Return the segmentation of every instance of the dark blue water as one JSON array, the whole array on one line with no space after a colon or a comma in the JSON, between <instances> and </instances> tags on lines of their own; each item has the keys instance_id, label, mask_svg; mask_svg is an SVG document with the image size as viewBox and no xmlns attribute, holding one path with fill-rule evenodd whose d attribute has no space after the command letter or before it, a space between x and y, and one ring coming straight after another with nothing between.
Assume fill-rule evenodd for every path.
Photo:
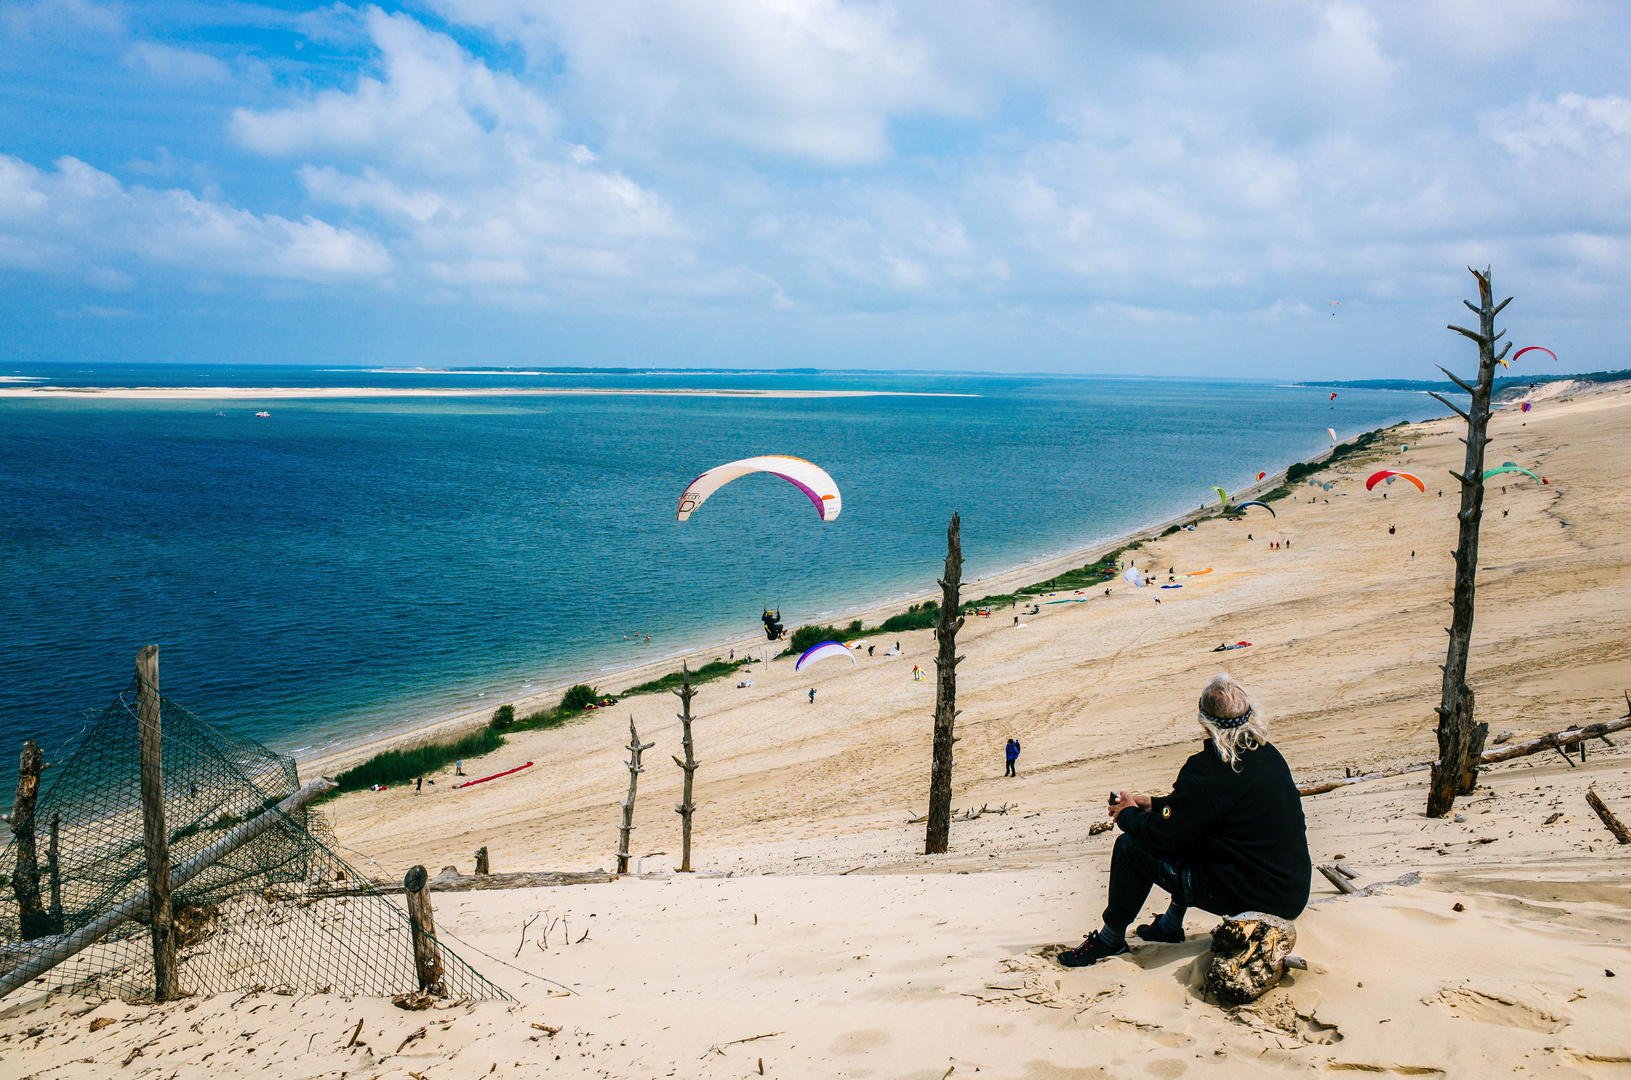
<instances>
[{"instance_id":1,"label":"dark blue water","mask_svg":"<svg viewBox=\"0 0 1631 1080\"><path fill-rule=\"evenodd\" d=\"M956 397L775 398L616 396L141 402L72 398L0 398L0 678L6 688L0 749L31 735L54 747L125 684L140 645L160 644L164 692L209 719L280 749L304 751L504 700L539 685L581 675L621 691L615 669L755 631L762 606L780 606L789 624L933 587L951 510L961 511L968 574L976 576L1118 534L1208 501L1212 484L1233 488L1326 447L1328 425L1344 435L1439 412L1423 395L1348 390L1330 408L1325 390L1243 383L867 374L731 373L381 373L304 368L52 367L0 369L0 374L85 386L543 386L860 389L971 395ZM672 520L684 484L712 464L767 452L802 456L825 466L844 492L841 519L823 525L804 496L772 476L749 476L720 491L684 526Z\"/></svg>"}]
</instances>

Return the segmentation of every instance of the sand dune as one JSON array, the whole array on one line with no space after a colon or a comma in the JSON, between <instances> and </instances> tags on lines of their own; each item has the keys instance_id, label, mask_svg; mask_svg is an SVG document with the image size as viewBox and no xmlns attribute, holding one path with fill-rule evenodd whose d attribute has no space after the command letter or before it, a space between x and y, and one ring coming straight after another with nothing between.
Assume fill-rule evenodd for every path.
<instances>
[{"instance_id":1,"label":"sand dune","mask_svg":"<svg viewBox=\"0 0 1631 1080\"><path fill-rule=\"evenodd\" d=\"M1048 957L1098 923L1112 835L1089 836L1110 786L1162 790L1197 742L1192 703L1205 676L1226 669L1253 690L1299 780L1430 760L1451 575L1457 431L1440 421L1400 429L1389 451L1342 464L1330 493L1307 488L1238 524L1211 520L1136 553L1141 568L1215 571L1170 590L1121 586L1014 621L1012 611L968 621L961 643L957 807L1018 805L953 827L950 854L922 857L923 826L905 823L925 810L933 683L909 678L933 651L928 632L898 635L906 655L793 673L786 659L754 672L750 689L711 683L697 695L697 876L677 876L679 778L674 698L640 697L557 731L529 733L467 770L478 775L534 759L533 769L475 789L350 795L329 806L339 838L358 867L396 878L412 863L470 871L475 847L488 845L495 869L594 869L612 865L629 714L652 740L635 821L645 875L597 886L435 895L449 943L519 1000L407 1014L382 1001L236 996L157 1007L64 1000L16 1003L0 1023L0 1074L22 1076L472 1076L759 1076L945 1077L975 1074L1021 1078L1236 1076L1275 1070L1382 1076L1631 1075L1631 849L1617 846L1583 801L1589 785L1631 820L1631 755L1596 743L1583 765L1541 755L1496 767L1452 819L1425 819L1423 774L1370 782L1305 800L1316 863L1344 857L1374 894L1341 899L1317 876L1297 948L1312 964L1249 1010L1226 1012L1197 993L1212 917L1192 911L1184 945L1143 947L1090 970L1064 971ZM1526 735L1624 714L1631 680L1631 393L1615 387L1498 414L1490 461L1517 460L1552 479L1489 490L1470 682L1492 730ZM1401 483L1367 495L1362 478L1384 463L1426 478L1426 496ZM519 946L521 921L546 910L572 928ZM1021 738L1020 777L1002 779L1002 745ZM366 1047L343 1046L359 1018ZM926 584L939 565L924 552Z\"/></svg>"}]
</instances>

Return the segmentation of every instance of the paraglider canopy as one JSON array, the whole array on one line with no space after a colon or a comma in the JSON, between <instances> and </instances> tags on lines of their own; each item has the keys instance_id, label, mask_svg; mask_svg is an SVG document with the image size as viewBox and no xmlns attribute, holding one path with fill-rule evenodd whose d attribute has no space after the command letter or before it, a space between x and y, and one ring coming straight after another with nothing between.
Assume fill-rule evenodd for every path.
<instances>
[{"instance_id":1,"label":"paraglider canopy","mask_svg":"<svg viewBox=\"0 0 1631 1080\"><path fill-rule=\"evenodd\" d=\"M1390 484L1394 477L1402 478L1410 482L1424 493L1425 486L1422 480L1413 474L1396 470L1381 470L1369 477L1366 482L1366 491L1372 490L1376 484L1385 480Z\"/></svg>"},{"instance_id":2,"label":"paraglider canopy","mask_svg":"<svg viewBox=\"0 0 1631 1080\"><path fill-rule=\"evenodd\" d=\"M1137 587L1142 587L1145 582L1142 572L1135 567L1128 567L1122 574L1123 579Z\"/></svg>"},{"instance_id":3,"label":"paraglider canopy","mask_svg":"<svg viewBox=\"0 0 1631 1080\"><path fill-rule=\"evenodd\" d=\"M1257 500L1253 500L1239 503L1235 509L1238 511L1244 511L1247 507L1256 506L1262 507L1270 512L1272 516L1277 518L1277 515L1271 506L1264 502Z\"/></svg>"},{"instance_id":4,"label":"paraglider canopy","mask_svg":"<svg viewBox=\"0 0 1631 1080\"><path fill-rule=\"evenodd\" d=\"M1228 496L1224 489L1218 486L1214 486L1213 490L1219 494L1221 503L1226 507L1228 503Z\"/></svg>"},{"instance_id":5,"label":"paraglider canopy","mask_svg":"<svg viewBox=\"0 0 1631 1080\"><path fill-rule=\"evenodd\" d=\"M853 666L856 662L854 656L844 644L836 641L828 641L816 645L805 651L798 659L795 664L795 672L800 671L806 665L826 659L842 656L848 658Z\"/></svg>"},{"instance_id":6,"label":"paraglider canopy","mask_svg":"<svg viewBox=\"0 0 1631 1080\"><path fill-rule=\"evenodd\" d=\"M705 472L692 481L680 498L675 519L683 523L715 491L739 477L755 472L768 472L790 482L809 497L823 522L835 520L840 514L842 502L839 490L830 476L821 468L808 461L791 456L768 455L744 459L718 466Z\"/></svg>"},{"instance_id":7,"label":"paraglider canopy","mask_svg":"<svg viewBox=\"0 0 1631 1080\"><path fill-rule=\"evenodd\" d=\"M1327 431L1330 438L1333 443L1338 442L1337 436L1333 428L1328 428Z\"/></svg>"},{"instance_id":8,"label":"paraglider canopy","mask_svg":"<svg viewBox=\"0 0 1631 1080\"><path fill-rule=\"evenodd\" d=\"M1502 467L1486 470L1483 475L1483 479L1487 480L1491 477L1496 475L1515 472L1527 475L1539 482L1543 479L1531 471L1511 463L1506 463Z\"/></svg>"},{"instance_id":9,"label":"paraglider canopy","mask_svg":"<svg viewBox=\"0 0 1631 1080\"><path fill-rule=\"evenodd\" d=\"M1516 361L1529 351L1541 351L1546 353L1551 357L1554 362L1558 360L1556 354L1551 350L1547 348L1538 346L1528 346L1517 351L1512 357L1512 361Z\"/></svg>"},{"instance_id":10,"label":"paraglider canopy","mask_svg":"<svg viewBox=\"0 0 1631 1080\"><path fill-rule=\"evenodd\" d=\"M1259 471L1256 477L1257 482L1261 482L1267 475L1266 471Z\"/></svg>"},{"instance_id":11,"label":"paraglider canopy","mask_svg":"<svg viewBox=\"0 0 1631 1080\"><path fill-rule=\"evenodd\" d=\"M1335 400L1338 396L1338 392L1331 392L1328 400Z\"/></svg>"},{"instance_id":12,"label":"paraglider canopy","mask_svg":"<svg viewBox=\"0 0 1631 1080\"><path fill-rule=\"evenodd\" d=\"M1522 403L1521 410L1522 412L1526 413L1530 411L1532 406L1530 402L1526 401Z\"/></svg>"}]
</instances>

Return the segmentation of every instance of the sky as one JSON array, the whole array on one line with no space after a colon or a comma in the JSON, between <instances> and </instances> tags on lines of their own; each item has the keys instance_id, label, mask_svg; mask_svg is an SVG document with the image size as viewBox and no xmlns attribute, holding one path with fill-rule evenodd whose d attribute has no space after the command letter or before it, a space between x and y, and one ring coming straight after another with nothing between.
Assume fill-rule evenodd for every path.
<instances>
[{"instance_id":1,"label":"sky","mask_svg":"<svg viewBox=\"0 0 1631 1080\"><path fill-rule=\"evenodd\" d=\"M429 0L403 5L285 5L196 0L0 2L0 362L130 361L458 366L850 367L1296 379L1431 378L1435 362L1470 370L1473 347L1443 327L1472 318L1460 301L1477 293L1466 267L1492 265L1510 337L1557 351L1559 372L1626 368L1631 231L1631 7L1561 0L1415 0L1407 3L728 0Z\"/></svg>"}]
</instances>

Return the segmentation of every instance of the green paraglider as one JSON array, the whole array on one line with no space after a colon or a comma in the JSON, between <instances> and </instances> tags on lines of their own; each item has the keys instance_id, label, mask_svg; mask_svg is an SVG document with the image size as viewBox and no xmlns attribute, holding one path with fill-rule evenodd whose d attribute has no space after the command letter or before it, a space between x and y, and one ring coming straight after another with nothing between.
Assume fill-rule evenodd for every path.
<instances>
[{"instance_id":1,"label":"green paraglider","mask_svg":"<svg viewBox=\"0 0 1631 1080\"><path fill-rule=\"evenodd\" d=\"M1541 477L1529 470L1508 462L1499 468L1486 470L1482 477L1485 481L1494 476L1506 473L1522 473L1529 476L1537 482L1541 482Z\"/></svg>"}]
</instances>

